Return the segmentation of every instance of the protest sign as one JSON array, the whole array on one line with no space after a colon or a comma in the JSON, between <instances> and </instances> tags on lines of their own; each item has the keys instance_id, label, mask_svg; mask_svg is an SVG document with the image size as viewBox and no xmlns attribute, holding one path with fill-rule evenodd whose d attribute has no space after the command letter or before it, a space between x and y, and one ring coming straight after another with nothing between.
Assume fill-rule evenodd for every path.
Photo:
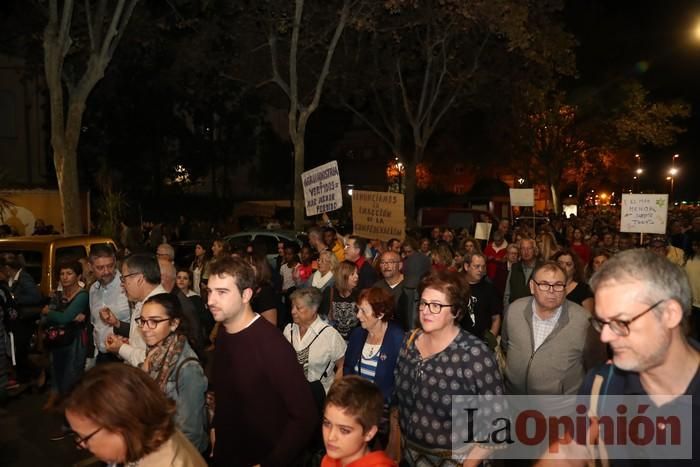
<instances>
[{"instance_id":1,"label":"protest sign","mask_svg":"<svg viewBox=\"0 0 700 467\"><path fill-rule=\"evenodd\" d=\"M489 240L490 236L490 232L492 228L492 224L483 222L477 222L475 228L475 233L474 238L480 240Z\"/></svg>"},{"instance_id":2,"label":"protest sign","mask_svg":"<svg viewBox=\"0 0 700 467\"><path fill-rule=\"evenodd\" d=\"M534 189L530 188L524 189L516 189L510 188L510 198L511 206L534 207Z\"/></svg>"},{"instance_id":3,"label":"protest sign","mask_svg":"<svg viewBox=\"0 0 700 467\"><path fill-rule=\"evenodd\" d=\"M668 194L622 194L620 232L646 233L665 234L666 228L668 209Z\"/></svg>"},{"instance_id":4,"label":"protest sign","mask_svg":"<svg viewBox=\"0 0 700 467\"><path fill-rule=\"evenodd\" d=\"M337 161L332 161L328 163L302 173L302 182L304 194L306 211L306 216L313 216L336 210L342 207L342 192Z\"/></svg>"},{"instance_id":5,"label":"protest sign","mask_svg":"<svg viewBox=\"0 0 700 467\"><path fill-rule=\"evenodd\" d=\"M369 239L378 239L387 241L393 238L404 239L405 235L404 196L398 193L382 192L375 192L354 190L352 196L353 234Z\"/></svg>"}]
</instances>

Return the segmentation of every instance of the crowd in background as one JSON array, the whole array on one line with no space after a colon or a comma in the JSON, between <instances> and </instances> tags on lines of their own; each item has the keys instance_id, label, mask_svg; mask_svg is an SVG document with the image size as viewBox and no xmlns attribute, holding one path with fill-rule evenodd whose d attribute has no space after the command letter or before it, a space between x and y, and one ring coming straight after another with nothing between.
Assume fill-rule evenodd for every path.
<instances>
[{"instance_id":1,"label":"crowd in background","mask_svg":"<svg viewBox=\"0 0 700 467\"><path fill-rule=\"evenodd\" d=\"M185 465L253 465L257 464L322 465L382 449L409 465L449 465L440 453L451 449L450 394L576 394L587 372L609 356L588 322L597 309L590 279L608 261L623 251L642 247L684 270L691 286L693 328L686 331L697 338L700 306L700 217L690 210L671 213L666 236L619 233L619 213L593 210L578 217L524 218L513 224L506 218L493 225L489 240L475 239L467 229L439 227L384 242L340 233L330 221L308 229L305 243L280 242L276 252L265 251L263 242L235 248L222 238L196 242L191 263L179 265L170 241L192 238L185 220L172 230L151 222L139 228L124 226L119 252L106 245L93 248L89 257L64 261L58 266L59 290L45 305L32 279L23 270L22 258L11 254L0 256L0 290L4 325L0 333L0 353L11 330L16 337L17 365L11 369L7 355L0 359L0 394L29 383L40 387L50 381L50 395L44 409L65 408L64 425L55 440L73 434L79 447L90 449L98 458L117 464L149 458L152 466L169 456L181 457ZM147 407L131 421L102 407L112 401L130 406L128 394L147 394L160 408L149 417ZM97 442L102 429L150 438L124 443ZM348 449L336 425L346 415L360 436ZM487 448L470 446L454 454L458 466L468 458L487 458ZM552 354L581 362L563 374L552 373ZM16 316L37 307L39 317L30 324ZM521 359L538 352L549 356L547 361ZM380 456L369 465L393 465L389 458ZM111 378L116 387L98 395ZM543 312L528 319L528 306ZM241 342L245 332L258 337ZM244 385L230 373L251 381Z\"/></svg>"}]
</instances>

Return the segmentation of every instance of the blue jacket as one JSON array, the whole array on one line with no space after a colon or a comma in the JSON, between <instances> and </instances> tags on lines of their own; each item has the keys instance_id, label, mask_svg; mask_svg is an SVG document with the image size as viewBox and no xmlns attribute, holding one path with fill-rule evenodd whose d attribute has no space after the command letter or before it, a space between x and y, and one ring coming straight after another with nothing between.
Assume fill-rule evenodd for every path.
<instances>
[{"instance_id":1,"label":"blue jacket","mask_svg":"<svg viewBox=\"0 0 700 467\"><path fill-rule=\"evenodd\" d=\"M389 402L394 390L394 371L403 340L404 332L398 323L390 321L382 342L380 349L380 358L376 369L375 382L382 392L385 402ZM351 332L345 354L343 375L359 374L357 368L368 333L365 329L358 327Z\"/></svg>"}]
</instances>

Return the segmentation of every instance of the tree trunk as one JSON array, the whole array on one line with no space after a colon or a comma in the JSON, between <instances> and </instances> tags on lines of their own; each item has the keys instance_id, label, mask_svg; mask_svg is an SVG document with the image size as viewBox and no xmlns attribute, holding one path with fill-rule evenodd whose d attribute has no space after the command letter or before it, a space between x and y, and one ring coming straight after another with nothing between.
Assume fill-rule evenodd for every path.
<instances>
[{"instance_id":1,"label":"tree trunk","mask_svg":"<svg viewBox=\"0 0 700 467\"><path fill-rule=\"evenodd\" d=\"M406 223L407 227L416 227L417 225L416 203L417 183L417 162L419 155L422 159L422 149L416 148L412 157L406 157L405 174L405 191L404 195Z\"/></svg>"},{"instance_id":2,"label":"tree trunk","mask_svg":"<svg viewBox=\"0 0 700 467\"><path fill-rule=\"evenodd\" d=\"M82 224L81 213L82 209L80 201L77 170L77 157L75 152L69 152L63 147L54 148L53 155L57 178L62 212L63 225L61 231L67 235L78 235L84 233Z\"/></svg>"},{"instance_id":3,"label":"tree trunk","mask_svg":"<svg viewBox=\"0 0 700 467\"><path fill-rule=\"evenodd\" d=\"M301 180L304 169L305 145L304 136L306 132L302 128L293 139L294 145L294 177L293 181L294 197L293 209L294 213L294 229L297 231L302 231L304 227L305 206L303 188Z\"/></svg>"}]
</instances>

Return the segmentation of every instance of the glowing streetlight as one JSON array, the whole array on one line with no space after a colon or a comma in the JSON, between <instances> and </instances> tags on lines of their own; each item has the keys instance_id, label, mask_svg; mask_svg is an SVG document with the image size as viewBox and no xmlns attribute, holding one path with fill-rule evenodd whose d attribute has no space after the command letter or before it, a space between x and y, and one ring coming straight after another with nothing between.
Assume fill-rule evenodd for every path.
<instances>
[{"instance_id":1,"label":"glowing streetlight","mask_svg":"<svg viewBox=\"0 0 700 467\"><path fill-rule=\"evenodd\" d=\"M671 186L670 197L670 201L673 202L674 186L675 177L678 173L678 169L676 168L675 167L675 161L679 158L679 154L676 154L672 156L672 166L670 170L669 171L669 175L671 176L667 177L668 181L670 178Z\"/></svg>"},{"instance_id":2,"label":"glowing streetlight","mask_svg":"<svg viewBox=\"0 0 700 467\"><path fill-rule=\"evenodd\" d=\"M697 41L700 41L700 19L699 19L693 29L692 34L693 38Z\"/></svg>"}]
</instances>

